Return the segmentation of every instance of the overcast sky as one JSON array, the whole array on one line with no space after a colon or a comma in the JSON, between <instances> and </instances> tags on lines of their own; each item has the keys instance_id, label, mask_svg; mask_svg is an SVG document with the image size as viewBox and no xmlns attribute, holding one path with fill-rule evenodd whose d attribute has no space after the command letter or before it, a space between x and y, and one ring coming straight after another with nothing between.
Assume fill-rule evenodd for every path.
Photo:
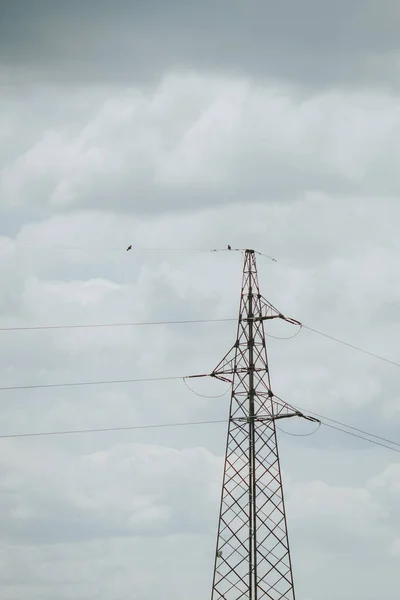
<instances>
[{"instance_id":1,"label":"overcast sky","mask_svg":"<svg viewBox=\"0 0 400 600\"><path fill-rule=\"evenodd\" d=\"M238 314L242 254L200 251L228 245L255 248L278 259L257 258L262 293L281 310L309 326L399 362L400 306L400 172L400 78L399 3L395 0L305 0L136 1L11 0L0 5L0 327L232 318ZM0 597L4 600L187 600L203 600L210 596L226 425L215 425L39 438L0 439ZM298 600L398 600L400 464L394 452L322 427L315 435L300 437L279 433L296 588ZM235 322L87 329L0 332L0 387L185 375L211 371L235 341ZM293 403L400 443L400 369L305 330L295 339L267 339L274 392ZM213 400L197 396L178 381L0 391L2 408L0 435L225 419L228 414L229 393ZM227 390L223 383L197 381L193 388L202 395L219 395ZM293 421L279 425L286 433L311 433L313 424ZM274 337L290 337L294 330L282 323L267 328Z\"/></svg>"}]
</instances>

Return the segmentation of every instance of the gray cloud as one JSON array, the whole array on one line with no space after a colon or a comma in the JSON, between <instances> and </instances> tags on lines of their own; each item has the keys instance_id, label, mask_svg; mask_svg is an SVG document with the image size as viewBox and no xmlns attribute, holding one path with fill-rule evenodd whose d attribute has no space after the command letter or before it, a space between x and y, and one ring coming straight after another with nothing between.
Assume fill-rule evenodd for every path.
<instances>
[{"instance_id":1,"label":"gray cloud","mask_svg":"<svg viewBox=\"0 0 400 600\"><path fill-rule=\"evenodd\" d=\"M183 68L230 72L314 87L349 86L364 84L398 87L397 68L399 44L397 30L400 9L396 0L339 2L308 0L300 3L293 0L278 2L253 0L249 2L188 3L177 0L167 3L156 0L144 3L125 1L115 2L112 7L108 2L69 2L68 6L47 1L31 2L18 0L1 5L0 53L4 66L26 81L51 81L61 83L130 83L157 79L166 69Z\"/></svg>"}]
</instances>

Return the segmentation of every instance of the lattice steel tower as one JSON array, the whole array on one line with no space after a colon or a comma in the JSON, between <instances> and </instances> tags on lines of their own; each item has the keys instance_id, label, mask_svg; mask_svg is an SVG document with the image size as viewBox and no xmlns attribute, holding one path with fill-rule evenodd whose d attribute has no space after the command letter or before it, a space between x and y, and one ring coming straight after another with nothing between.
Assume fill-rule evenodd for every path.
<instances>
[{"instance_id":1,"label":"lattice steel tower","mask_svg":"<svg viewBox=\"0 0 400 600\"><path fill-rule=\"evenodd\" d=\"M278 318L300 325L297 321L285 317L260 295L254 250L246 250L244 263L240 307L236 343L210 375L232 383L229 422L212 593L212 600L295 600L295 595L275 423L277 419L304 415L274 395L271 388L264 329L264 320Z\"/></svg>"}]
</instances>

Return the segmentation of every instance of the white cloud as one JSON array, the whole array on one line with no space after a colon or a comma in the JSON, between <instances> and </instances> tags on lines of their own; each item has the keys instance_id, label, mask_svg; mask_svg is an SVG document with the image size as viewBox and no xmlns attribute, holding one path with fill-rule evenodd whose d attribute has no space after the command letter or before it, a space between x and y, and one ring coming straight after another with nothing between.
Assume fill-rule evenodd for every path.
<instances>
[{"instance_id":1,"label":"white cloud","mask_svg":"<svg viewBox=\"0 0 400 600\"><path fill-rule=\"evenodd\" d=\"M153 90L130 89L61 91L45 89L19 103L9 99L0 150L1 168L0 308L2 326L105 323L235 317L238 307L241 271L241 254L201 252L217 247L254 247L279 259L276 264L258 256L261 290L282 311L315 328L396 360L399 330L399 222L397 166L399 115L397 99L384 95L332 91L304 99L280 88L221 77L168 75ZM193 600L210 593L225 425L217 425L0 441L1 539L0 595L7 600L117 598L136 596L142 600L183 598L190 588ZM397 599L395 555L398 551L398 469L386 451L322 427L316 436L297 438L280 436L298 595L311 599L377 600L382 571L385 575L384 599ZM235 322L220 323L0 333L0 386L182 375L210 371L235 341ZM290 402L396 440L400 407L397 369L305 330L293 340L267 339L274 390ZM179 380L107 386L2 391L2 433L114 427L227 418L228 398L196 397ZM217 395L226 389L223 384L198 380L191 384L200 394ZM310 424L292 420L281 425L288 433L310 433ZM268 326L267 333L290 338L294 329L282 324Z\"/></svg>"},{"instance_id":2,"label":"white cloud","mask_svg":"<svg viewBox=\"0 0 400 600\"><path fill-rule=\"evenodd\" d=\"M384 94L341 93L331 92L306 99L288 95L284 89L250 85L247 81L176 75L165 79L157 88L144 92L133 88L124 92L111 91L107 101L100 95L90 117L86 116L78 130L68 114L68 105L61 99L65 114L42 131L35 141L20 147L19 155L4 156L1 163L0 186L3 206L12 207L29 204L49 211L85 207L135 211L152 211L240 201L245 197L249 201L293 200L308 191L339 193L353 196L378 194L395 197L400 188L396 167L400 115L396 99ZM14 121L14 137L23 139L23 122ZM42 120L41 113L31 117ZM84 106L81 113L88 114Z\"/></svg>"},{"instance_id":3,"label":"white cloud","mask_svg":"<svg viewBox=\"0 0 400 600\"><path fill-rule=\"evenodd\" d=\"M218 484L220 479L221 461L202 448L176 450L172 448L139 444L118 444L97 452L75 457L72 461L63 452L55 452L51 457L40 451L29 457L27 446L20 452L20 460L13 454L12 466L8 461L3 461L2 489L9 494L9 501L3 504L3 525L11 538L15 536L29 543L42 543L52 539L60 543L65 540L65 531L76 539L100 539L104 537L135 536L145 536L156 537L175 534L198 534L209 533L210 511L218 496ZM31 489L31 496L21 495L21 485ZM56 530L49 530L45 522L59 523ZM44 476L47 480L46 490L40 487ZM26 537L20 528L25 524ZM185 495L181 493L182 485L186 490ZM35 539L30 537L35 531Z\"/></svg>"}]
</instances>

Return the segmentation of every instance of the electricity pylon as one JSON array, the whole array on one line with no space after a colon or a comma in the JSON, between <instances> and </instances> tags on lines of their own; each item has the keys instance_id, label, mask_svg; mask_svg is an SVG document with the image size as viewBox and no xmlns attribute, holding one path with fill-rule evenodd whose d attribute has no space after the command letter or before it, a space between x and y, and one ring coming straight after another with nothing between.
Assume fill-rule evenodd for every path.
<instances>
[{"instance_id":1,"label":"electricity pylon","mask_svg":"<svg viewBox=\"0 0 400 600\"><path fill-rule=\"evenodd\" d=\"M255 254L255 250L245 250L245 254L237 337L234 345L210 375L232 384L229 421L212 592L212 600L295 600L295 596L282 482L275 423L279 419L297 416L310 419L275 396L271 389L263 321L279 318L300 326L299 322L285 317L260 295Z\"/></svg>"}]
</instances>

